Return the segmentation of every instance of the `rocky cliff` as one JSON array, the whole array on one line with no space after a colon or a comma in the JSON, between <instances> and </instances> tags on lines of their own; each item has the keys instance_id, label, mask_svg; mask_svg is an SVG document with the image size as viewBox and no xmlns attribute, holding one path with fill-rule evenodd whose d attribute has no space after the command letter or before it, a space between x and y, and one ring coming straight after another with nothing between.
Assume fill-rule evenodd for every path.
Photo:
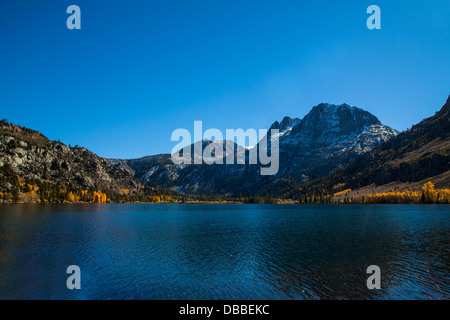
<instances>
[{"instance_id":1,"label":"rocky cliff","mask_svg":"<svg viewBox=\"0 0 450 320\"><path fill-rule=\"evenodd\" d=\"M12 185L10 178L18 178L22 180L37 181L45 180L55 184L59 184L79 189L90 189L118 191L123 189L134 190L139 190L141 186L140 182L125 169L112 165L107 161L84 148L76 147L70 147L60 142L50 140L43 135L36 131L9 123L4 120L0 122L0 178L2 182L0 186L0 191L5 192L11 191Z\"/></svg>"},{"instance_id":2,"label":"rocky cliff","mask_svg":"<svg viewBox=\"0 0 450 320\"><path fill-rule=\"evenodd\" d=\"M160 155L131 160L110 160L110 162L128 170L143 183L147 185L161 186L187 193L224 194L230 194L236 196L240 194L258 193L278 195L286 188L286 184L294 183L299 184L315 178L325 176L338 167L344 167L360 155L370 151L376 146L389 140L397 135L396 131L380 123L378 119L367 111L344 104L340 105L320 104L312 109L303 119L285 117L281 122L275 121L270 129L279 129L278 137L280 146L280 170L275 176L260 176L260 165L249 165L248 157L252 150L246 150L247 161L245 165L234 164L230 165L177 165L172 163L169 155ZM212 142L203 142L203 148ZM219 142L225 145L231 142Z\"/></svg>"}]
</instances>

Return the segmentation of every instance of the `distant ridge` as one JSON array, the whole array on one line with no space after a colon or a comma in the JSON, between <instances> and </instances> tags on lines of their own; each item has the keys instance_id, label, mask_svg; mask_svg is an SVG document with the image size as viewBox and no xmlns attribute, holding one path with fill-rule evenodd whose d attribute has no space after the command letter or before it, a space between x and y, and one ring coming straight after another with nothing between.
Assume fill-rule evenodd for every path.
<instances>
[{"instance_id":1,"label":"distant ridge","mask_svg":"<svg viewBox=\"0 0 450 320\"><path fill-rule=\"evenodd\" d=\"M450 95L443 107L432 117L425 119L408 130L399 134L398 136L386 142L370 152L359 157L357 161L349 165L344 174L348 180L348 184L352 186L373 184L380 185L396 181L403 182L416 182L424 179L438 176L447 173L450 169ZM443 187L449 185L450 180L445 180L437 183Z\"/></svg>"},{"instance_id":2,"label":"distant ridge","mask_svg":"<svg viewBox=\"0 0 450 320\"><path fill-rule=\"evenodd\" d=\"M391 192L397 190L421 190L424 183L430 181L438 188L449 188L450 183L450 95L443 107L433 116L424 120L370 151L361 155L348 165L345 169L337 170L328 176L313 182L304 188L304 192L313 192L320 189L339 191L343 189L349 189L356 190L348 195L350 196L361 195L367 192Z\"/></svg>"},{"instance_id":3,"label":"distant ridge","mask_svg":"<svg viewBox=\"0 0 450 320\"><path fill-rule=\"evenodd\" d=\"M84 148L67 146L59 141L51 141L39 132L12 124L4 120L0 122L0 198L7 194L9 198L19 189L33 194L35 187L27 187L28 180L42 187L52 185L52 199L59 199L58 192L60 185L66 195L72 191L79 195L88 189L93 196L96 189L119 201L140 200L153 195L168 194L178 197L184 195L216 195L232 197L259 195L290 199L296 199L304 193L325 192L331 193L350 189L357 193L362 193L369 189L420 188L424 181L431 181L439 188L448 188L450 183L450 125L449 120L450 96L439 112L415 125L410 130L400 133L380 123L377 117L362 109L345 104L337 105L323 103L315 106L303 119L284 117L281 122L275 121L270 128L279 129L280 159L280 169L275 176L260 176L259 165L238 165L177 165L173 163L169 154L164 154L129 160L104 159ZM222 145L225 152L231 141L213 141L205 140L200 142L203 149L210 144ZM251 151L234 144L234 154L243 153L247 158Z\"/></svg>"},{"instance_id":4,"label":"distant ridge","mask_svg":"<svg viewBox=\"0 0 450 320\"><path fill-rule=\"evenodd\" d=\"M312 109L303 119L286 117L281 122L275 121L269 129L279 129L280 155L280 169L277 175L261 177L258 166L240 165L176 165L171 162L170 155L161 155L132 160L110 160L115 163L129 170L144 184L151 186L161 186L186 193L203 194L229 194L234 195L255 193L278 194L279 185L292 180L300 183L329 174L334 169L345 166L361 154L369 151L379 144L387 141L397 135L396 131L382 124L375 116L364 110L344 104L340 105L320 104Z\"/></svg>"}]
</instances>

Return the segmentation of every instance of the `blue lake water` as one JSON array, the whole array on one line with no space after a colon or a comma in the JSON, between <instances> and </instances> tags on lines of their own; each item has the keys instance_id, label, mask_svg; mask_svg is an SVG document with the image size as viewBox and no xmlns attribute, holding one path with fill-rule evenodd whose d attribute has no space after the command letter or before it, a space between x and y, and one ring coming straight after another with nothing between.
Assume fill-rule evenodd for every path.
<instances>
[{"instance_id":1,"label":"blue lake water","mask_svg":"<svg viewBox=\"0 0 450 320\"><path fill-rule=\"evenodd\" d=\"M450 295L450 205L280 205L196 204L102 204L50 205L25 204L21 205L0 205L0 299L448 299ZM66 286L67 275L66 270L69 265L78 265L81 270L81 290L69 290ZM367 275L366 270L371 264L381 267L381 290L369 290L366 285Z\"/></svg>"}]
</instances>

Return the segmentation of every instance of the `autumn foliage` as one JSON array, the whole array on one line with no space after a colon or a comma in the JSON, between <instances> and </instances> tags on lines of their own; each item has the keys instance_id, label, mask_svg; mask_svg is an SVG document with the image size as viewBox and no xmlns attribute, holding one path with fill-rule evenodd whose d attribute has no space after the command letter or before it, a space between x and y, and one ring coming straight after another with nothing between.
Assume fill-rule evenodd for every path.
<instances>
[{"instance_id":1,"label":"autumn foliage","mask_svg":"<svg viewBox=\"0 0 450 320\"><path fill-rule=\"evenodd\" d=\"M444 204L448 204L450 201L450 189L436 189L432 182L428 182L422 187L423 191L414 191L394 192L371 194L363 196L362 203L407 203L418 204L422 203L435 204L441 203Z\"/></svg>"}]
</instances>

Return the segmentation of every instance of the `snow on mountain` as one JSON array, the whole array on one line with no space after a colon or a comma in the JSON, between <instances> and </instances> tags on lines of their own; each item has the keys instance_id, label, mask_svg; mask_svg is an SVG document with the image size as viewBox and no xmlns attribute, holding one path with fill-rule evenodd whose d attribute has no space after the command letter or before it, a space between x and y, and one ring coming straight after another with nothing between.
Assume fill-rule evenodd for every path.
<instances>
[{"instance_id":1,"label":"snow on mountain","mask_svg":"<svg viewBox=\"0 0 450 320\"><path fill-rule=\"evenodd\" d=\"M337 105L323 103L316 106L302 119L286 117L280 122L275 121L269 129L277 129L280 148L280 170L275 176L263 177L259 174L260 165L248 165L248 154L256 149L251 150L234 144L234 154L235 160L238 153L245 152L246 164L220 165L185 165L177 165L172 163L169 155L161 155L134 160L127 160L122 164L134 171L136 176L145 184L176 189L183 192L204 193L228 193L236 195L240 193L257 192L264 189L268 186L286 178L293 179L301 183L313 178L324 176L339 167L344 167L361 154L371 151L374 147L395 137L398 133L390 127L384 125L372 114L359 108L345 104ZM219 147L223 144L224 157L232 141L211 141L203 140L202 149L212 144ZM194 145L190 145L193 153Z\"/></svg>"}]
</instances>

